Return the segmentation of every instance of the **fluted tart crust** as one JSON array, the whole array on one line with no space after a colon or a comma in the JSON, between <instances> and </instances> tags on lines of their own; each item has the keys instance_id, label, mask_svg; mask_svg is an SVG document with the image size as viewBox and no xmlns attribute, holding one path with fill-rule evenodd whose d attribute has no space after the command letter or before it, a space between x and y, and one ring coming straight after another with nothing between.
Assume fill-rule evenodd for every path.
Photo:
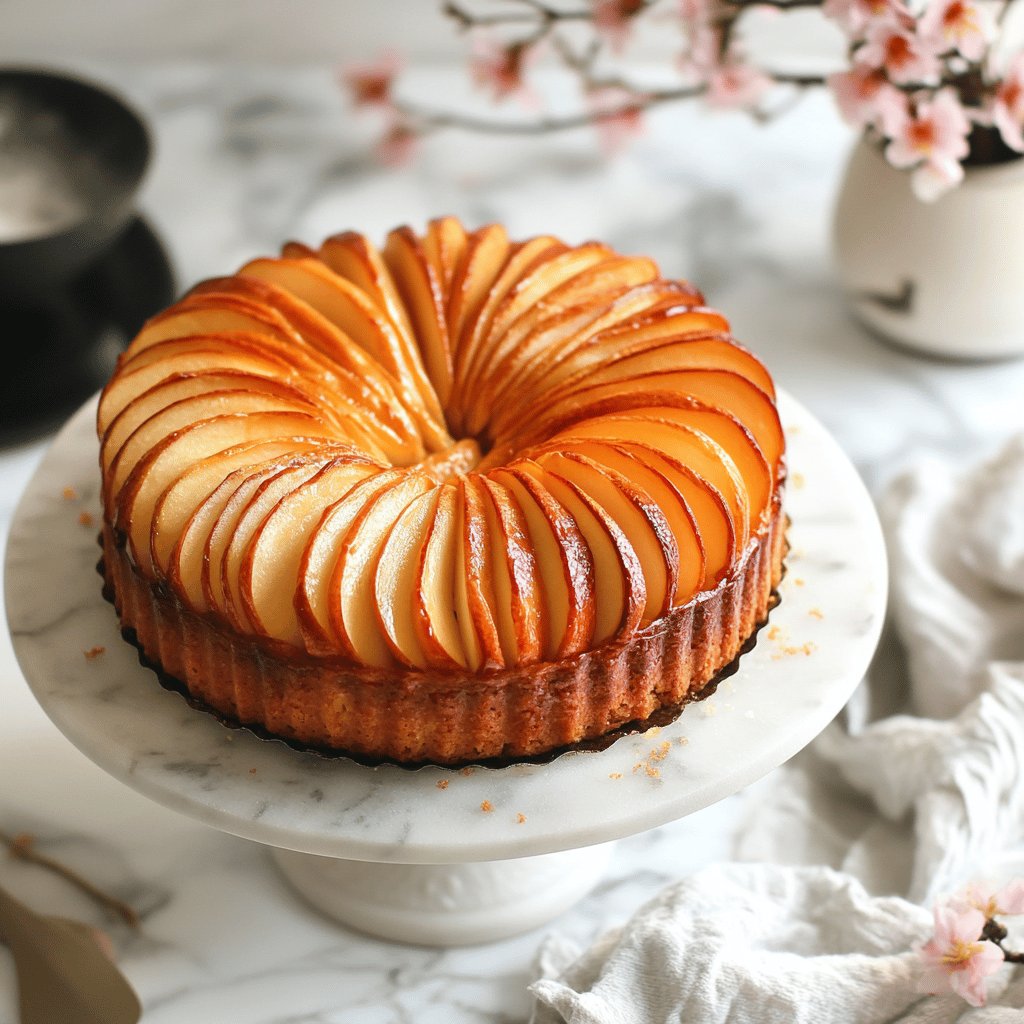
<instances>
[{"instance_id":1,"label":"fluted tart crust","mask_svg":"<svg viewBox=\"0 0 1024 1024\"><path fill-rule=\"evenodd\" d=\"M771 376L688 284L663 280L651 260L621 256L599 242L572 247L548 236L515 243L496 225L472 232L444 217L420 235L396 228L381 251L353 232L332 237L318 250L290 243L279 258L252 261L233 276L202 283L139 332L101 397L98 414L104 506L104 574L124 628L133 631L144 656L216 713L300 744L405 763L451 763L533 756L583 742L687 700L731 662L767 614L782 564L784 445Z\"/></svg>"}]
</instances>

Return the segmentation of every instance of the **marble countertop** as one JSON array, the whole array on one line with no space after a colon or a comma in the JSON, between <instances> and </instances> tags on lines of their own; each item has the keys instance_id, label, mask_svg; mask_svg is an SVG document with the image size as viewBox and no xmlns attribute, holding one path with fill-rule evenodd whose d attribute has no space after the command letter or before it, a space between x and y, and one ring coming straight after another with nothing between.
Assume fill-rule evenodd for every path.
<instances>
[{"instance_id":1,"label":"marble countertop","mask_svg":"<svg viewBox=\"0 0 1024 1024\"><path fill-rule=\"evenodd\" d=\"M348 114L328 66L275 70L195 65L81 67L119 87L153 120L159 151L143 197L143 209L169 246L181 284L225 270L292 237L311 241L351 225L378 236L394 224L452 211L473 223L502 219L516 235L548 230L574 241L593 236L658 258L668 273L692 278L732 319L737 334L764 357L777 379L829 427L875 491L916 452L972 453L993 446L1024 423L1024 362L983 365L935 363L888 348L849 320L829 260L829 214L850 139L823 96L812 96L766 131L735 114L709 118L689 107L660 111L634 147L609 160L586 132L520 143L452 134L429 141L416 164L381 170L365 153L371 127ZM27 691L4 631L0 637L0 779L0 828L35 833L42 847L135 904L145 917L141 934L114 932L124 968L144 999L147 1024L207 1021L223 1024L400 1024L493 1024L525 1020L529 1008L525 985L540 933L473 949L438 951L390 945L345 932L304 907L288 891L262 848L189 821L136 795L89 763L50 724ZM756 787L683 821L622 841L605 883L555 925L581 941L623 918L670 879L731 854L733 834ZM0 884L41 910L103 923L92 906L39 869L0 858ZM0 450L0 539L5 539L12 510L45 444ZM13 969L0 954L0 1024L16 1024ZM436 93L448 85L445 73L422 71L415 87Z\"/></svg>"}]
</instances>

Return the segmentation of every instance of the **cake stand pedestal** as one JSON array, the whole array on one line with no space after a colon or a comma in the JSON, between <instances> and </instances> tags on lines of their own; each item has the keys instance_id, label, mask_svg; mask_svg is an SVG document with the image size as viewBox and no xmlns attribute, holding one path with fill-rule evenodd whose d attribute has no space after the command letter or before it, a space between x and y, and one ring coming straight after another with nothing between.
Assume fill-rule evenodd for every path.
<instances>
[{"instance_id":1,"label":"cake stand pedestal","mask_svg":"<svg viewBox=\"0 0 1024 1024\"><path fill-rule=\"evenodd\" d=\"M14 648L29 685L47 714L72 743L107 772L156 801L221 830L268 845L293 887L324 913L365 932L402 941L449 946L488 941L537 927L573 904L599 880L614 840L678 819L724 798L766 774L808 744L839 712L863 676L881 631L887 586L884 546L874 508L854 469L823 427L794 400L782 394L780 406L788 442L790 542L782 599L754 648L710 698L691 706L671 725L619 739L604 751L567 753L549 764L467 769L365 767L342 758L328 759L226 727L160 686L122 637L97 575L98 474L93 401L79 411L60 433L26 490L12 525L6 559L6 605Z\"/></svg>"}]
</instances>

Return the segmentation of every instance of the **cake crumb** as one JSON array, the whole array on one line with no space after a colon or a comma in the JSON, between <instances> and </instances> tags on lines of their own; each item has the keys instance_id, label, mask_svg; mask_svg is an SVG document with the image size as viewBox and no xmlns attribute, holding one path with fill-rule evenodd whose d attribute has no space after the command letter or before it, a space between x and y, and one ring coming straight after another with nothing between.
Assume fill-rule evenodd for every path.
<instances>
[{"instance_id":1,"label":"cake crumb","mask_svg":"<svg viewBox=\"0 0 1024 1024\"><path fill-rule=\"evenodd\" d=\"M475 769L467 766L460 770L460 774L465 777L470 777L475 773Z\"/></svg>"},{"instance_id":2,"label":"cake crumb","mask_svg":"<svg viewBox=\"0 0 1024 1024\"><path fill-rule=\"evenodd\" d=\"M649 737L655 737L659 734L661 730L661 726L654 726L646 731L645 735Z\"/></svg>"},{"instance_id":3,"label":"cake crumb","mask_svg":"<svg viewBox=\"0 0 1024 1024\"><path fill-rule=\"evenodd\" d=\"M672 745L670 740L666 740L656 747L652 748L646 756L633 766L633 773L636 774L642 771L648 778L659 778L661 773L656 764L662 762L668 757Z\"/></svg>"},{"instance_id":4,"label":"cake crumb","mask_svg":"<svg viewBox=\"0 0 1024 1024\"><path fill-rule=\"evenodd\" d=\"M86 660L94 660L104 654L106 649L103 645L97 645L83 651L83 654Z\"/></svg>"},{"instance_id":5,"label":"cake crumb","mask_svg":"<svg viewBox=\"0 0 1024 1024\"><path fill-rule=\"evenodd\" d=\"M714 717L718 711L717 705L710 699L702 702L701 705L702 712L705 717Z\"/></svg>"},{"instance_id":6,"label":"cake crumb","mask_svg":"<svg viewBox=\"0 0 1024 1024\"><path fill-rule=\"evenodd\" d=\"M818 607L814 607L808 611L808 615L813 618L820 620L824 618L824 614L822 610Z\"/></svg>"},{"instance_id":7,"label":"cake crumb","mask_svg":"<svg viewBox=\"0 0 1024 1024\"><path fill-rule=\"evenodd\" d=\"M489 813L493 812L494 808L492 804L489 800L484 800L480 805L480 810L485 813Z\"/></svg>"},{"instance_id":8,"label":"cake crumb","mask_svg":"<svg viewBox=\"0 0 1024 1024\"><path fill-rule=\"evenodd\" d=\"M75 487L68 485L63 488L62 495L63 499L67 501L75 501L80 497Z\"/></svg>"},{"instance_id":9,"label":"cake crumb","mask_svg":"<svg viewBox=\"0 0 1024 1024\"><path fill-rule=\"evenodd\" d=\"M518 824L522 824L526 822L527 818L524 814L520 812L521 813L517 813L517 817L516 819Z\"/></svg>"},{"instance_id":10,"label":"cake crumb","mask_svg":"<svg viewBox=\"0 0 1024 1024\"><path fill-rule=\"evenodd\" d=\"M450 784L448 779L439 779L435 784L437 789L442 790L446 790Z\"/></svg>"},{"instance_id":11,"label":"cake crumb","mask_svg":"<svg viewBox=\"0 0 1024 1024\"><path fill-rule=\"evenodd\" d=\"M803 474L798 472L792 474L791 478L794 488L799 489L805 485L805 478Z\"/></svg>"},{"instance_id":12,"label":"cake crumb","mask_svg":"<svg viewBox=\"0 0 1024 1024\"><path fill-rule=\"evenodd\" d=\"M94 524L94 518L90 512L82 510L78 517L78 523L83 526L90 527Z\"/></svg>"},{"instance_id":13,"label":"cake crumb","mask_svg":"<svg viewBox=\"0 0 1024 1024\"><path fill-rule=\"evenodd\" d=\"M773 655L773 660L778 660L783 657L799 655L810 656L817 648L813 642L807 642L801 645L793 645L783 646L778 652Z\"/></svg>"},{"instance_id":14,"label":"cake crumb","mask_svg":"<svg viewBox=\"0 0 1024 1024\"><path fill-rule=\"evenodd\" d=\"M766 635L769 640L773 641L780 640L784 634L782 628L777 625L772 625L768 630Z\"/></svg>"},{"instance_id":15,"label":"cake crumb","mask_svg":"<svg viewBox=\"0 0 1024 1024\"><path fill-rule=\"evenodd\" d=\"M689 742L688 737L682 736L677 739L677 743L681 746L686 746Z\"/></svg>"},{"instance_id":16,"label":"cake crumb","mask_svg":"<svg viewBox=\"0 0 1024 1024\"><path fill-rule=\"evenodd\" d=\"M252 766L249 770L249 774L254 776L257 772L257 768Z\"/></svg>"},{"instance_id":17,"label":"cake crumb","mask_svg":"<svg viewBox=\"0 0 1024 1024\"><path fill-rule=\"evenodd\" d=\"M799 577L795 577L793 582L796 587L801 587L805 586L805 580Z\"/></svg>"},{"instance_id":18,"label":"cake crumb","mask_svg":"<svg viewBox=\"0 0 1024 1024\"><path fill-rule=\"evenodd\" d=\"M609 779L617 780L622 778L622 774L618 772L613 772L608 775Z\"/></svg>"}]
</instances>

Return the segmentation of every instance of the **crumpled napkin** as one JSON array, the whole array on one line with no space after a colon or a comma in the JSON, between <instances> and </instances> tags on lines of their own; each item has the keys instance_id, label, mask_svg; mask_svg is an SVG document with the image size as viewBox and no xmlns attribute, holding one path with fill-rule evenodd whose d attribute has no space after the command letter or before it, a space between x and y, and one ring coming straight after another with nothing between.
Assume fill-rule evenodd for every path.
<instances>
[{"instance_id":1,"label":"crumpled napkin","mask_svg":"<svg viewBox=\"0 0 1024 1024\"><path fill-rule=\"evenodd\" d=\"M917 992L915 945L931 934L931 902L973 880L1024 874L1024 435L1013 439L999 455L961 474L934 457L922 461L891 484L879 507L889 547L892 580L891 625L868 679L842 717L759 791L736 842L739 862L708 868L666 889L621 927L599 938L584 953L560 937L548 938L539 955L532 1024L878 1024L1024 1024L1024 971L1005 968L989 985L989 1007L973 1010L956 996L924 997Z\"/></svg>"}]
</instances>

